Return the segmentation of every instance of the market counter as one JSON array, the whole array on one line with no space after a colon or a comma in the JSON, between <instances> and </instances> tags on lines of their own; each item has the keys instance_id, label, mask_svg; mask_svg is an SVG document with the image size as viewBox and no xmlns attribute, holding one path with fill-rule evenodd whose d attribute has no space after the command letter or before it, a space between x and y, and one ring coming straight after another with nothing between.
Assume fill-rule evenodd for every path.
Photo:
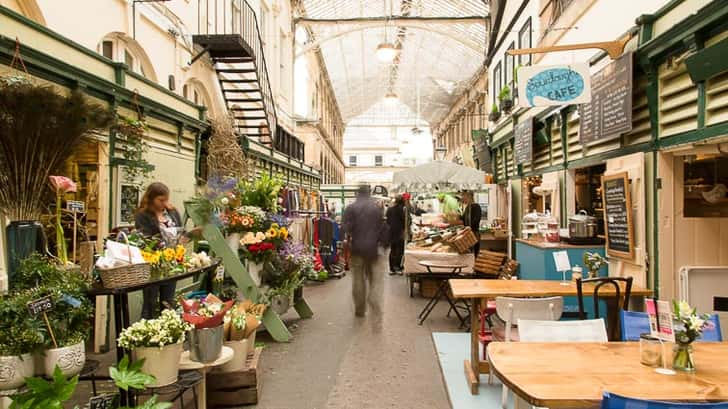
<instances>
[{"instance_id":1,"label":"market counter","mask_svg":"<svg viewBox=\"0 0 728 409\"><path fill-rule=\"evenodd\" d=\"M516 239L515 256L520 265L519 278L526 280L563 280L562 272L557 271L553 255L557 251L566 251L572 267L576 265L582 266L585 277L588 273L586 268L583 264L583 253L588 252L595 252L605 257L605 245L575 245L562 242L557 243L551 242L521 239ZM564 312L573 313L579 312L576 297L564 297ZM599 270L599 276L608 276L607 266ZM585 308L589 311L593 310L592 304L588 302ZM571 279L571 272L567 271L566 276L567 281Z\"/></svg>"}]
</instances>

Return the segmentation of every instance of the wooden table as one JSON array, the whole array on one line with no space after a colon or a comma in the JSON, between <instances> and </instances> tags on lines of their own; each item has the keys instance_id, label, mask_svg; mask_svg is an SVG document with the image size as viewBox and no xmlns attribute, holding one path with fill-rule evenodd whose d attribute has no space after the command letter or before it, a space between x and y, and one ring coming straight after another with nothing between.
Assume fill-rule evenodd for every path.
<instances>
[{"instance_id":1,"label":"wooden table","mask_svg":"<svg viewBox=\"0 0 728 409\"><path fill-rule=\"evenodd\" d=\"M494 372L508 388L532 405L552 408L581 407L598 405L605 391L629 397L653 400L691 402L718 401L728 401L728 343L693 343L697 371L693 374L679 373L671 376L656 373L653 368L640 364L638 342L586 343L509 343L495 342L488 345L488 355Z\"/></svg>"},{"instance_id":2,"label":"wooden table","mask_svg":"<svg viewBox=\"0 0 728 409\"><path fill-rule=\"evenodd\" d=\"M209 363L204 363L191 360L189 356L190 352L188 351L183 352L180 360L180 364L179 368L182 370L200 370L202 376L202 380L198 386L197 399L197 409L207 409L207 403L206 376L208 370L214 367L221 366L230 361L234 358L234 352L232 348L223 345L222 351L217 360Z\"/></svg>"},{"instance_id":3,"label":"wooden table","mask_svg":"<svg viewBox=\"0 0 728 409\"><path fill-rule=\"evenodd\" d=\"M561 281L549 280L498 280L476 279L449 279L453 297L458 298L466 298L471 299L471 360L465 362L465 372L473 395L478 393L479 374L489 373L489 365L487 361L481 361L479 357L479 342L478 331L480 327L479 322L479 307L482 299L494 299L499 296L526 297L573 296L577 295L576 282L570 282L564 286ZM631 296L650 296L653 291L633 285L631 291ZM615 295L614 287L610 286L605 286L600 289L600 296ZM593 292L593 284L584 283L584 297L591 296Z\"/></svg>"}]
</instances>

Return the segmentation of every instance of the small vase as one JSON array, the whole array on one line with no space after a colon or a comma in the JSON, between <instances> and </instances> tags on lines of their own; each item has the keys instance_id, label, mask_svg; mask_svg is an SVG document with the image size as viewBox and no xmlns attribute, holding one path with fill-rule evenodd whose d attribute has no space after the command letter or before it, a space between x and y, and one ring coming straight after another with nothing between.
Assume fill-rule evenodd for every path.
<instances>
[{"instance_id":1,"label":"small vase","mask_svg":"<svg viewBox=\"0 0 728 409\"><path fill-rule=\"evenodd\" d=\"M675 343L673 350L673 369L680 371L687 372L695 372L696 369L695 366L692 353L693 353L692 344Z\"/></svg>"},{"instance_id":2,"label":"small vase","mask_svg":"<svg viewBox=\"0 0 728 409\"><path fill-rule=\"evenodd\" d=\"M240 233L230 233L226 238L227 243L231 250L237 255L240 244L240 241L241 237Z\"/></svg>"},{"instance_id":3,"label":"small vase","mask_svg":"<svg viewBox=\"0 0 728 409\"><path fill-rule=\"evenodd\" d=\"M599 276L599 270L590 270L588 274L588 278L598 278Z\"/></svg>"}]
</instances>

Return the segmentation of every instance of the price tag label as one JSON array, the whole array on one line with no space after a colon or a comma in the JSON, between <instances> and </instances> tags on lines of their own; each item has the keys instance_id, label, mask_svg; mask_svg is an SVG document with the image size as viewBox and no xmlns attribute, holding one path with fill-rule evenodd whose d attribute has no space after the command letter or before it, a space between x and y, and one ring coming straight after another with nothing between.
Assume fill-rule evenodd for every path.
<instances>
[{"instance_id":1,"label":"price tag label","mask_svg":"<svg viewBox=\"0 0 728 409\"><path fill-rule=\"evenodd\" d=\"M28 310L31 315L36 316L45 312L49 311L53 309L53 305L52 300L50 296L48 296L32 301L28 302L27 307Z\"/></svg>"},{"instance_id":2,"label":"price tag label","mask_svg":"<svg viewBox=\"0 0 728 409\"><path fill-rule=\"evenodd\" d=\"M85 202L81 201L74 201L70 200L66 202L66 210L70 211L71 212L81 213L85 212Z\"/></svg>"},{"instance_id":3,"label":"price tag label","mask_svg":"<svg viewBox=\"0 0 728 409\"><path fill-rule=\"evenodd\" d=\"M115 409L119 407L118 394L106 394L93 397L89 400L89 409Z\"/></svg>"}]
</instances>

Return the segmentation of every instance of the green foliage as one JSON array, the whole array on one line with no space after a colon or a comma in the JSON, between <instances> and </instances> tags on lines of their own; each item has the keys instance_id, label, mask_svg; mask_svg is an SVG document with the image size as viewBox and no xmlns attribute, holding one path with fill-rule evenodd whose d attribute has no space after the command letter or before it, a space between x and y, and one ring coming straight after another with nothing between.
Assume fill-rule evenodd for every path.
<instances>
[{"instance_id":1,"label":"green foliage","mask_svg":"<svg viewBox=\"0 0 728 409\"><path fill-rule=\"evenodd\" d=\"M124 407L119 409L167 409L172 407L172 403L166 402L157 402L157 396L155 395L148 400L142 404L135 407Z\"/></svg>"},{"instance_id":2,"label":"green foliage","mask_svg":"<svg viewBox=\"0 0 728 409\"><path fill-rule=\"evenodd\" d=\"M118 363L117 367L110 367L109 372L110 376L118 387L126 391L130 388L138 390L142 390L152 383L156 380L154 376L145 373L141 371L144 360L143 358L132 363L129 362L128 356L124 356L124 358Z\"/></svg>"},{"instance_id":3,"label":"green foliage","mask_svg":"<svg viewBox=\"0 0 728 409\"><path fill-rule=\"evenodd\" d=\"M26 379L26 384L29 390L22 394L11 396L12 402L10 409L64 409L63 403L70 399L74 392L78 382L78 375L72 378L67 380L60 369L57 365L54 370L52 382L47 381L41 378L34 377Z\"/></svg>"},{"instance_id":4,"label":"green foliage","mask_svg":"<svg viewBox=\"0 0 728 409\"><path fill-rule=\"evenodd\" d=\"M278 209L278 194L282 186L282 182L278 178L263 174L253 182L249 181L241 180L236 188L239 192L242 205L253 206L259 207L265 211L275 213Z\"/></svg>"},{"instance_id":5,"label":"green foliage","mask_svg":"<svg viewBox=\"0 0 728 409\"><path fill-rule=\"evenodd\" d=\"M44 333L42 321L34 319L28 319L27 302L31 301L30 295L22 294L13 294L9 295L0 296L0 335L0 356L16 356L37 351L44 343Z\"/></svg>"},{"instance_id":6,"label":"green foliage","mask_svg":"<svg viewBox=\"0 0 728 409\"><path fill-rule=\"evenodd\" d=\"M130 182L135 182L146 179L150 176L153 167L144 157L149 150L149 146L145 139L145 135L148 130L148 124L142 119L132 119L118 114L117 122L115 126L116 136L123 145L122 156L126 162L126 179Z\"/></svg>"},{"instance_id":7,"label":"green foliage","mask_svg":"<svg viewBox=\"0 0 728 409\"><path fill-rule=\"evenodd\" d=\"M494 114L498 113L499 111L498 105L495 102L492 106L491 113Z\"/></svg>"},{"instance_id":8,"label":"green foliage","mask_svg":"<svg viewBox=\"0 0 728 409\"><path fill-rule=\"evenodd\" d=\"M510 100L511 98L511 93L510 89L508 85L505 85L501 90L498 96L498 100L501 101L506 100Z\"/></svg>"},{"instance_id":9,"label":"green foliage","mask_svg":"<svg viewBox=\"0 0 728 409\"><path fill-rule=\"evenodd\" d=\"M51 287L64 289L67 293L70 292L80 296L84 296L89 284L84 277L76 272L64 269L57 265L54 260L36 253L34 253L22 261L18 270L12 281L12 290L25 290L33 288L39 285L43 285Z\"/></svg>"}]
</instances>

